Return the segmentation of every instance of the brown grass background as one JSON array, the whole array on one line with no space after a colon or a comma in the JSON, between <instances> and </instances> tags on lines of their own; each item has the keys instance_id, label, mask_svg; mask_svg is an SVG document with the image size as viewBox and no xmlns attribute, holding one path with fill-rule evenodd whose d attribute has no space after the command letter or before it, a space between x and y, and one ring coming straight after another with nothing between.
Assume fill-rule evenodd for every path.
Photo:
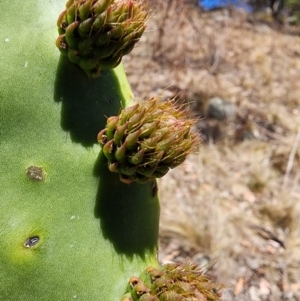
<instances>
[{"instance_id":1,"label":"brown grass background","mask_svg":"<svg viewBox=\"0 0 300 301\"><path fill-rule=\"evenodd\" d=\"M160 258L162 262L188 260L200 264L213 279L225 284L227 288L223 292L223 300L300 300L300 41L299 28L273 22L268 14L255 16L231 9L203 12L195 6L178 0L168 1L151 0L151 15L146 32L132 54L126 58L124 63L136 97L141 100L160 94L167 98L178 94L181 101L186 101L190 106L192 114L200 117L196 127L202 136L203 141L197 152L190 155L186 163L170 172L159 181L161 202L160 249ZM206 115L209 100L216 96L222 98L234 110L230 118L219 120Z\"/></svg>"}]
</instances>

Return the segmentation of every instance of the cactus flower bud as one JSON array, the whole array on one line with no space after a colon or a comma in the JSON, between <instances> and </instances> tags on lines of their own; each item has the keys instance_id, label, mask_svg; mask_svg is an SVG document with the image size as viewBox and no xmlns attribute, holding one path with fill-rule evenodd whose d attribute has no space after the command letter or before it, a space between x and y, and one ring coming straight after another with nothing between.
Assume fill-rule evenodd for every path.
<instances>
[{"instance_id":1,"label":"cactus flower bud","mask_svg":"<svg viewBox=\"0 0 300 301\"><path fill-rule=\"evenodd\" d=\"M159 97L157 98L152 98L146 102L137 103L122 110L118 117L108 117L106 127L98 135L98 140L102 147L102 151L108 161L108 166L110 171L119 173L121 181L128 183L135 181L140 183L144 183L152 179L161 177L167 173L170 169L175 167L182 163L190 152L198 143L197 135L190 130L196 121L188 118L186 112L182 107L176 108L172 99L162 103Z\"/></svg>"},{"instance_id":2,"label":"cactus flower bud","mask_svg":"<svg viewBox=\"0 0 300 301\"><path fill-rule=\"evenodd\" d=\"M139 281L132 289L128 290L124 296L129 296L135 301L201 301L206 300L215 301L220 300L221 295L220 291L223 286L211 282L198 267L192 264L183 263L185 264L167 264L157 269L150 267L143 271L139 279Z\"/></svg>"},{"instance_id":3,"label":"cactus flower bud","mask_svg":"<svg viewBox=\"0 0 300 301\"><path fill-rule=\"evenodd\" d=\"M131 52L136 42L139 40L145 29L145 24L148 17L148 13L144 6L140 1L132 0L69 0L66 4L66 8L60 15L57 21L59 36L57 39L56 44L60 51L64 54L74 63L86 72L88 76L95 77L99 76L101 70L105 70L114 68L120 63L123 56Z\"/></svg>"}]
</instances>

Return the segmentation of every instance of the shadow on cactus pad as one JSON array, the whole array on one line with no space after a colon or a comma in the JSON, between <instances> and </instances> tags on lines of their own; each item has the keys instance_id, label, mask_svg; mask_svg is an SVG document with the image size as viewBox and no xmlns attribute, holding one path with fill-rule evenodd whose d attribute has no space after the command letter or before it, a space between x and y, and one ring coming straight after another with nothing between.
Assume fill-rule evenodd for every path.
<instances>
[{"instance_id":1,"label":"shadow on cactus pad","mask_svg":"<svg viewBox=\"0 0 300 301\"><path fill-rule=\"evenodd\" d=\"M157 185L154 181L143 185L135 183L127 184L121 182L117 174L110 172L107 167L107 160L101 152L95 166L94 171L95 175L99 176L99 183L95 209L95 216L100 219L100 226L104 237L110 240L114 247L117 253L122 253L128 256L137 255L143 258L147 251L153 252L157 248L159 213L159 204L156 192L153 188Z\"/></svg>"},{"instance_id":2,"label":"shadow on cactus pad","mask_svg":"<svg viewBox=\"0 0 300 301\"><path fill-rule=\"evenodd\" d=\"M157 184L153 181L143 185L135 183L129 185L121 182L117 174L110 172L107 167L107 162L102 153L100 153L98 160L95 165L94 170L94 174L99 177L99 182L98 191L96 199L95 212L95 216L100 219L100 226L104 237L111 241L117 253L121 253L130 256L137 255L143 258L148 252L153 252L157 247L158 234L159 214L160 209L158 199L156 193L153 189Z\"/></svg>"},{"instance_id":3,"label":"shadow on cactus pad","mask_svg":"<svg viewBox=\"0 0 300 301\"><path fill-rule=\"evenodd\" d=\"M89 79L84 72L75 65L70 62L63 56L61 55L57 70L54 92L54 100L62 103L61 114L61 125L62 129L70 133L70 136L73 142L79 143L85 146L91 146L97 142L97 134L106 124L106 116L119 113L120 102L124 102L124 96L121 91L118 77L114 70L103 71L98 79Z\"/></svg>"}]
</instances>

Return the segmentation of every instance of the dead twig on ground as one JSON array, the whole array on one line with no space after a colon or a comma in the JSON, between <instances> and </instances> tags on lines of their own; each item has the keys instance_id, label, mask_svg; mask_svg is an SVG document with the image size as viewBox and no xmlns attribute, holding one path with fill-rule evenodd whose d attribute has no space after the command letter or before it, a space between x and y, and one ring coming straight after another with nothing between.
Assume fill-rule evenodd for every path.
<instances>
[{"instance_id":1,"label":"dead twig on ground","mask_svg":"<svg viewBox=\"0 0 300 301\"><path fill-rule=\"evenodd\" d=\"M300 141L300 126L299 126L297 134L295 138L294 142L289 158L287 166L286 171L283 178L283 186L286 186L288 182L293 165L296 153L299 147Z\"/></svg>"}]
</instances>

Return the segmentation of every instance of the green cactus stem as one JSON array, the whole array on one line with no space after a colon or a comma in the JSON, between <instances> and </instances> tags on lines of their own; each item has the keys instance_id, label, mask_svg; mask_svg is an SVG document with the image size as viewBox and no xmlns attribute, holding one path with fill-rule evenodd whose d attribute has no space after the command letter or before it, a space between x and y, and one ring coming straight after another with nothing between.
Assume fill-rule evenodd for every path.
<instances>
[{"instance_id":1,"label":"green cactus stem","mask_svg":"<svg viewBox=\"0 0 300 301\"><path fill-rule=\"evenodd\" d=\"M122 57L130 52L145 30L145 25L148 15L145 5L139 1L133 0L69 0L66 5L66 9L61 13L57 21L59 36L57 39L56 44L60 51L87 73L90 77L99 77L100 71L114 68L120 64Z\"/></svg>"},{"instance_id":2,"label":"green cactus stem","mask_svg":"<svg viewBox=\"0 0 300 301\"><path fill-rule=\"evenodd\" d=\"M136 103L131 106L124 108L118 116L112 116L107 119L106 127L98 133L98 140L102 147L103 153L108 161L108 167L110 171L118 173L122 182L127 183L131 183L135 181L139 183L145 183L149 181L163 176L171 169L183 163L187 156L198 144L198 137L191 129L196 121L187 117L187 112L181 107L176 108L173 100L161 102L159 97L140 103Z\"/></svg>"},{"instance_id":3,"label":"green cactus stem","mask_svg":"<svg viewBox=\"0 0 300 301\"><path fill-rule=\"evenodd\" d=\"M122 64L112 70L102 71L101 76L95 79L89 79L86 74L59 52L55 44L57 33L56 20L63 7L62 0L26 0L21 3L17 0L1 0L0 5L0 66L1 70L0 93L0 159L1 163L0 188L0 300L11 301L36 301L97 300L114 301L119 300L126 288L128 279L133 275L138 275L149 265L157 266L157 250L159 207L157 194L153 192L154 183L126 185L120 182L117 174L109 172L99 156L100 147L97 141L97 133L105 127L107 116L117 115L121 106L131 105L133 97Z\"/></svg>"}]
</instances>

